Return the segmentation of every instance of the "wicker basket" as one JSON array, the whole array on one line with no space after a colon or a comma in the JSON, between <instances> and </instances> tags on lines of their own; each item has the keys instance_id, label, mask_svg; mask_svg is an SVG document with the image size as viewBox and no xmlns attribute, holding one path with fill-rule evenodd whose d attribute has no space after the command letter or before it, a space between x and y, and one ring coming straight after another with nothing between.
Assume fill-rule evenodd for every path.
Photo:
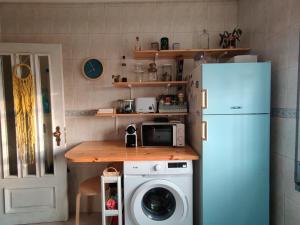
<instances>
[{"instance_id":1,"label":"wicker basket","mask_svg":"<svg viewBox=\"0 0 300 225\"><path fill-rule=\"evenodd\" d=\"M119 176L120 174L120 173L116 168L112 167L107 167L103 172L103 176Z\"/></svg>"}]
</instances>

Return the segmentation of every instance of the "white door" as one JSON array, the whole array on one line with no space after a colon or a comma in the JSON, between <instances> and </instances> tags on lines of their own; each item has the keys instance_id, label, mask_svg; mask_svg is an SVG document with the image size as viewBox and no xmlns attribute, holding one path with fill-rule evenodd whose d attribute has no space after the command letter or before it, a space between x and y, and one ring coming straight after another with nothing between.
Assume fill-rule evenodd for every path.
<instances>
[{"instance_id":1,"label":"white door","mask_svg":"<svg viewBox=\"0 0 300 225\"><path fill-rule=\"evenodd\" d=\"M67 220L68 214L67 187L67 172L66 161L64 157L65 147L65 138L64 131L65 127L64 108L63 82L62 71L62 52L61 45L46 44L0 43L0 127L1 136L0 149L0 225L6 225L21 224ZM36 132L34 144L34 160L25 159L21 159L17 145L15 107L13 96L13 81L12 68L17 64L25 64L31 67L33 76L35 92L34 121L34 125ZM26 77L28 72L25 66L18 69L17 76ZM56 132L56 137L54 137L54 133L57 129L61 132Z\"/></svg>"}]
</instances>

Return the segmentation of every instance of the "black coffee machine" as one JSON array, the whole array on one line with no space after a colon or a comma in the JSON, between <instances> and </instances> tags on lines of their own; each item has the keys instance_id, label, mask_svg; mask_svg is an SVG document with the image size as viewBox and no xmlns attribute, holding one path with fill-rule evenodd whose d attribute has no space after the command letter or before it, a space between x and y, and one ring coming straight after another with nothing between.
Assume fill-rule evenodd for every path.
<instances>
[{"instance_id":1,"label":"black coffee machine","mask_svg":"<svg viewBox=\"0 0 300 225\"><path fill-rule=\"evenodd\" d=\"M127 126L126 130L125 139L125 143L126 147L137 147L137 137L136 126L135 124L131 124Z\"/></svg>"}]
</instances>

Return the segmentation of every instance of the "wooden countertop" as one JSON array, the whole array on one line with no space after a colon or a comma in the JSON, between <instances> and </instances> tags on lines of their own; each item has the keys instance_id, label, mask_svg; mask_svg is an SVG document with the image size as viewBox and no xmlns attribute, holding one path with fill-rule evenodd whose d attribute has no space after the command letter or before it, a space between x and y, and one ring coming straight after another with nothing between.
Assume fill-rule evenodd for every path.
<instances>
[{"instance_id":1,"label":"wooden countertop","mask_svg":"<svg viewBox=\"0 0 300 225\"><path fill-rule=\"evenodd\" d=\"M111 162L134 161L140 161L163 160L198 160L199 156L194 152L190 146L188 146L181 148L165 147L153 148L143 147L131 148L127 148L124 146L124 142L119 141L91 141L87 142L84 142L69 150L65 155L66 158L73 162L81 163L88 162Z\"/></svg>"}]
</instances>

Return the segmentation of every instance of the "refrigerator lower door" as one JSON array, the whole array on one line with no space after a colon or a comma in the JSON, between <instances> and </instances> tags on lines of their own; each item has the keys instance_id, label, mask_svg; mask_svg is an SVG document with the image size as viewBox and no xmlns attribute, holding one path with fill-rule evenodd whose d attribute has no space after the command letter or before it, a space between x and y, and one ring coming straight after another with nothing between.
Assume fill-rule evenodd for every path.
<instances>
[{"instance_id":1,"label":"refrigerator lower door","mask_svg":"<svg viewBox=\"0 0 300 225\"><path fill-rule=\"evenodd\" d=\"M204 115L202 120L207 122L206 132L207 140L203 141L202 158L202 201L203 225L269 225L269 123L270 119L269 114L262 114L258 115Z\"/></svg>"}]
</instances>

